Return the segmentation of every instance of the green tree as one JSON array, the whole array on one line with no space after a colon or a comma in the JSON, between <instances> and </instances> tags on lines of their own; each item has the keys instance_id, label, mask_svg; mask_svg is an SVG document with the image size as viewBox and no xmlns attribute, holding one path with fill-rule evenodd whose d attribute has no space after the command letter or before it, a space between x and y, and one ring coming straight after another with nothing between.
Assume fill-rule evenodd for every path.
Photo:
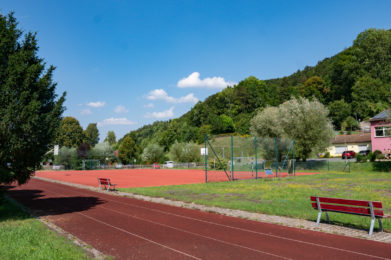
<instances>
[{"instance_id":1,"label":"green tree","mask_svg":"<svg viewBox=\"0 0 391 260\"><path fill-rule=\"evenodd\" d=\"M112 146L107 142L102 142L104 143L100 143L96 144L92 150L92 155L94 159L99 159L100 161L100 162L105 164L109 161L110 161L115 158L114 157Z\"/></svg>"},{"instance_id":2,"label":"green tree","mask_svg":"<svg viewBox=\"0 0 391 260\"><path fill-rule=\"evenodd\" d=\"M44 155L49 149L49 145L52 141L64 110L63 103L65 99L65 92L57 101L55 91L56 84L52 80L52 76L55 69L52 65L45 69L45 61L37 56L38 46L35 33L27 32L21 41L22 31L17 28L17 22L12 13L7 16L0 15L0 116L1 120L0 127L0 182L7 183L17 180L19 184L25 183L36 168Z\"/></svg>"},{"instance_id":3,"label":"green tree","mask_svg":"<svg viewBox=\"0 0 391 260\"><path fill-rule=\"evenodd\" d=\"M108 142L110 145L111 146L115 144L116 142L116 136L114 132L115 131L108 131L107 135L104 141L104 142Z\"/></svg>"},{"instance_id":4,"label":"green tree","mask_svg":"<svg viewBox=\"0 0 391 260\"><path fill-rule=\"evenodd\" d=\"M82 142L83 144L84 137L83 130L78 120L72 117L66 117L62 119L62 120L59 127L56 139L56 143L60 145L60 146L73 147L78 147Z\"/></svg>"},{"instance_id":5,"label":"green tree","mask_svg":"<svg viewBox=\"0 0 391 260\"><path fill-rule=\"evenodd\" d=\"M350 132L359 128L359 124L358 123L352 116L348 116L341 124L343 132L344 131L348 131Z\"/></svg>"},{"instance_id":6,"label":"green tree","mask_svg":"<svg viewBox=\"0 0 391 260\"><path fill-rule=\"evenodd\" d=\"M122 141L122 142L119 148L119 159L122 163L127 164L132 163L135 158L136 160L137 156L137 149L136 145L134 141L130 136L126 136Z\"/></svg>"},{"instance_id":7,"label":"green tree","mask_svg":"<svg viewBox=\"0 0 391 260\"><path fill-rule=\"evenodd\" d=\"M339 100L335 101L329 103L328 108L330 112L330 118L331 118L336 129L340 129L341 128L341 124L350 114L351 116L351 106L348 102L347 104L344 99Z\"/></svg>"},{"instance_id":8,"label":"green tree","mask_svg":"<svg viewBox=\"0 0 391 260\"><path fill-rule=\"evenodd\" d=\"M94 147L99 141L99 131L96 123L90 123L87 127L83 132L84 136L84 141L90 145L92 147Z\"/></svg>"},{"instance_id":9,"label":"green tree","mask_svg":"<svg viewBox=\"0 0 391 260\"><path fill-rule=\"evenodd\" d=\"M53 163L62 165L66 168L64 169L75 169L77 168L78 160L78 156L76 148L72 147L73 148L69 148L64 146L59 149L59 155L55 156L55 162Z\"/></svg>"},{"instance_id":10,"label":"green tree","mask_svg":"<svg viewBox=\"0 0 391 260\"><path fill-rule=\"evenodd\" d=\"M162 162L164 158L164 148L160 146L157 144L150 144L145 147L142 154L142 160L148 163Z\"/></svg>"},{"instance_id":11,"label":"green tree","mask_svg":"<svg viewBox=\"0 0 391 260\"><path fill-rule=\"evenodd\" d=\"M205 134L209 136L210 135L212 131L212 127L209 125L203 125L199 128L198 132L197 137L198 135L197 140L198 143L203 143L205 140Z\"/></svg>"},{"instance_id":12,"label":"green tree","mask_svg":"<svg viewBox=\"0 0 391 260\"><path fill-rule=\"evenodd\" d=\"M279 111L279 107L267 107L261 111L251 120L251 124L250 129L252 134L256 136L274 138L274 137L281 138L284 134L281 124L281 120Z\"/></svg>"},{"instance_id":13,"label":"green tree","mask_svg":"<svg viewBox=\"0 0 391 260\"><path fill-rule=\"evenodd\" d=\"M352 103L353 111L355 111L360 119L371 117L385 109L390 105L387 102L387 100L390 95L390 89L378 79L374 79L369 76L365 76L358 79L352 89Z\"/></svg>"},{"instance_id":14,"label":"green tree","mask_svg":"<svg viewBox=\"0 0 391 260\"><path fill-rule=\"evenodd\" d=\"M323 104L316 100L310 101L304 98L300 98L298 99L294 98L280 105L281 125L286 136L295 140L295 152L298 157L304 160L306 160L313 151L318 152L323 151L329 146L334 135L333 127L328 117L328 111Z\"/></svg>"},{"instance_id":15,"label":"green tree","mask_svg":"<svg viewBox=\"0 0 391 260\"><path fill-rule=\"evenodd\" d=\"M313 151L324 151L329 145L333 136L333 128L331 123L327 116L329 111L317 100L310 101L304 98L292 98L292 99L282 104L277 108L268 108L258 114L252 121L251 129L253 134L263 137L283 137L295 140L295 153L297 157L306 160Z\"/></svg>"},{"instance_id":16,"label":"green tree","mask_svg":"<svg viewBox=\"0 0 391 260\"><path fill-rule=\"evenodd\" d=\"M309 78L309 79L305 81L302 87L302 96L306 98L311 99L314 97L321 101L324 101L324 95L328 94L328 89L324 86L324 82L321 77L317 76L314 76Z\"/></svg>"},{"instance_id":17,"label":"green tree","mask_svg":"<svg viewBox=\"0 0 391 260\"><path fill-rule=\"evenodd\" d=\"M197 145L193 143L181 143L175 142L171 147L170 152L170 156L173 161L180 162L198 162L200 159L200 147Z\"/></svg>"}]
</instances>

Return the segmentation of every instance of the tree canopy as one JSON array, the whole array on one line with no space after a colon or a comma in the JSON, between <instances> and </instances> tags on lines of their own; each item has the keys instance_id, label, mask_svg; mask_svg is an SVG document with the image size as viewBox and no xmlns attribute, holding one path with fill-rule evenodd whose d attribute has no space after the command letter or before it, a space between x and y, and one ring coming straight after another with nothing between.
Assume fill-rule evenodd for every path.
<instances>
[{"instance_id":1,"label":"tree canopy","mask_svg":"<svg viewBox=\"0 0 391 260\"><path fill-rule=\"evenodd\" d=\"M114 132L115 131L108 131L107 135L104 141L109 143L111 146L115 144L116 142L116 136Z\"/></svg>"},{"instance_id":2,"label":"tree canopy","mask_svg":"<svg viewBox=\"0 0 391 260\"><path fill-rule=\"evenodd\" d=\"M84 141L93 147L94 146L99 142L99 131L96 123L90 123L84 131L83 133L84 135L85 140Z\"/></svg>"},{"instance_id":3,"label":"tree canopy","mask_svg":"<svg viewBox=\"0 0 391 260\"><path fill-rule=\"evenodd\" d=\"M137 158L137 149L136 145L134 141L130 136L126 136L123 140L119 148L119 155L118 155L121 162L125 164L133 163L133 160Z\"/></svg>"},{"instance_id":4,"label":"tree canopy","mask_svg":"<svg viewBox=\"0 0 391 260\"><path fill-rule=\"evenodd\" d=\"M80 144L83 143L84 137L83 130L79 122L76 118L70 116L68 117L63 118L58 129L58 131L56 139L56 143L61 146L71 147L75 147L75 148L79 147Z\"/></svg>"},{"instance_id":5,"label":"tree canopy","mask_svg":"<svg viewBox=\"0 0 391 260\"><path fill-rule=\"evenodd\" d=\"M16 180L21 184L26 182L45 154L49 149L61 120L61 116L64 110L63 104L65 99L65 92L57 100L56 85L52 79L54 66L45 67L45 63L43 59L37 56L38 46L35 33L28 32L23 35L22 31L17 28L17 22L12 13L7 16L0 15L0 142L0 182L9 183Z\"/></svg>"},{"instance_id":6,"label":"tree canopy","mask_svg":"<svg viewBox=\"0 0 391 260\"><path fill-rule=\"evenodd\" d=\"M317 100L310 101L304 98L293 98L277 107L269 108L260 112L253 118L251 126L253 134L263 137L283 137L295 140L295 153L297 157L306 160L312 152L322 152L329 146L334 133L332 125L328 117L328 110Z\"/></svg>"}]
</instances>

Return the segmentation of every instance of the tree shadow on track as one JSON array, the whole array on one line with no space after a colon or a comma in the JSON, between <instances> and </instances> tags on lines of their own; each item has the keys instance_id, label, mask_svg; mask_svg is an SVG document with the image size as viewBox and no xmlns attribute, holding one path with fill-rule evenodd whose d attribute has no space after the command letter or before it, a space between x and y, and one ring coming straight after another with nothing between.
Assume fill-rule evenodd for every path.
<instances>
[{"instance_id":1,"label":"tree shadow on track","mask_svg":"<svg viewBox=\"0 0 391 260\"><path fill-rule=\"evenodd\" d=\"M11 185L5 188L9 191L5 193L24 206L32 211L34 215L41 216L60 215L68 213L79 212L86 211L93 208L98 205L105 203L105 201L100 199L96 197L89 196L61 197L45 197L42 190L13 190Z\"/></svg>"}]
</instances>

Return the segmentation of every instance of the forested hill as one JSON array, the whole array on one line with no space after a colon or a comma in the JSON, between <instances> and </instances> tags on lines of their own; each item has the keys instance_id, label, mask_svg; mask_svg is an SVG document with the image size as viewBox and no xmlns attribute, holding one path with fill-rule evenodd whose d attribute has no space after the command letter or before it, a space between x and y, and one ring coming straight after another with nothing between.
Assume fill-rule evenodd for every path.
<instances>
[{"instance_id":1,"label":"forested hill","mask_svg":"<svg viewBox=\"0 0 391 260\"><path fill-rule=\"evenodd\" d=\"M287 100L292 96L303 96L310 99L315 97L328 107L330 111L330 116L336 129L340 128L343 121L352 117L360 120L367 119L391 105L391 30L383 30L369 29L359 34L350 47L330 58L326 58L313 67L308 66L287 77L267 80L260 80L252 76L245 79L233 87L229 87L216 94L210 96L203 102L199 102L188 112L181 117L170 121L159 121L143 127L128 134L142 147L152 142L162 145L167 149L174 141L185 142L191 141L202 142L204 133L213 134L231 133L248 134L250 121L256 112L267 106L276 106Z\"/></svg>"}]
</instances>

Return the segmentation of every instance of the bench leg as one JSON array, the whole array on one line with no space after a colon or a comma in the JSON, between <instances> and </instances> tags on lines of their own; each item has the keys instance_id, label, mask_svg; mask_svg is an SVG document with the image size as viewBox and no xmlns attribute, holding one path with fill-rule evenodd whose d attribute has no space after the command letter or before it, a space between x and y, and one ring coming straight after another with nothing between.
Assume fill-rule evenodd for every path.
<instances>
[{"instance_id":1,"label":"bench leg","mask_svg":"<svg viewBox=\"0 0 391 260\"><path fill-rule=\"evenodd\" d=\"M371 218L371 224L369 232L369 236L372 236L375 222L376 218Z\"/></svg>"},{"instance_id":2,"label":"bench leg","mask_svg":"<svg viewBox=\"0 0 391 260\"><path fill-rule=\"evenodd\" d=\"M378 218L380 232L383 232L383 227L382 223L381 218Z\"/></svg>"},{"instance_id":3,"label":"bench leg","mask_svg":"<svg viewBox=\"0 0 391 260\"><path fill-rule=\"evenodd\" d=\"M322 211L319 211L318 214L316 226L318 229L319 225L321 218Z\"/></svg>"},{"instance_id":4,"label":"bench leg","mask_svg":"<svg viewBox=\"0 0 391 260\"><path fill-rule=\"evenodd\" d=\"M325 212L326 216L326 219L329 225L330 223L329 216L327 211Z\"/></svg>"}]
</instances>

